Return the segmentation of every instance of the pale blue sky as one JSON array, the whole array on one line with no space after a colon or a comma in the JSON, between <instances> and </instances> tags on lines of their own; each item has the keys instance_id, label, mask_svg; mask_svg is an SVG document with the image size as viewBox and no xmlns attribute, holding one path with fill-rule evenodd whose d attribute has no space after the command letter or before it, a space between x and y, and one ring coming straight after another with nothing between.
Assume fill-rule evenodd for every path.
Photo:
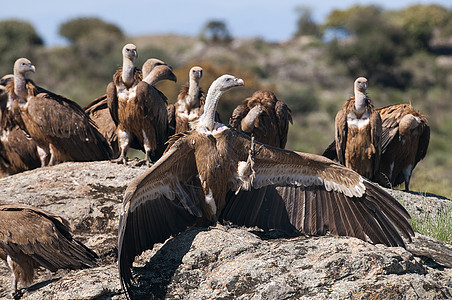
<instances>
[{"instance_id":1,"label":"pale blue sky","mask_svg":"<svg viewBox=\"0 0 452 300\"><path fill-rule=\"evenodd\" d=\"M367 1L347 0L308 1L292 0L271 1L265 0L228 0L224 1L206 0L137 0L129 1L85 0L69 1L51 0L47 1L25 0L15 0L13 1L2 1L0 12L0 20L15 18L30 22L44 40L47 45L56 45L64 43L63 38L59 37L58 32L59 26L68 20L78 17L98 17L105 21L113 23L121 28L128 35L138 35L162 33L174 33L188 35L196 35L209 20L216 19L224 21L229 29L233 37L260 37L270 41L280 41L289 39L296 30L297 15L295 8L301 5L311 7L315 21L320 22L334 9L344 9L356 4L368 5L372 3L386 9L400 9L413 4L439 4L452 10L452 0L432 0L428 1L398 0L376 0L372 2Z\"/></svg>"}]
</instances>

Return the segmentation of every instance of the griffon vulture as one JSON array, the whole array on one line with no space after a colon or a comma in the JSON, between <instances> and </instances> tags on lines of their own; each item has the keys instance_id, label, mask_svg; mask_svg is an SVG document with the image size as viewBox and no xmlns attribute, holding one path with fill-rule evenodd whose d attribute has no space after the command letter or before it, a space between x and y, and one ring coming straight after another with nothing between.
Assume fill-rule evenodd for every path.
<instances>
[{"instance_id":1,"label":"griffon vulture","mask_svg":"<svg viewBox=\"0 0 452 300\"><path fill-rule=\"evenodd\" d=\"M409 191L409 185L412 172L419 161L425 157L429 143L430 135L430 129L426 117L417 111L409 104L397 104L376 109L381 116L383 129L382 140L382 153L380 165L380 172L384 175L380 184L391 187L399 185L405 181L405 191Z\"/></svg>"},{"instance_id":2,"label":"griffon vulture","mask_svg":"<svg viewBox=\"0 0 452 300\"><path fill-rule=\"evenodd\" d=\"M0 206L0 258L5 261L13 275L12 287L15 295L18 291L17 287L20 281L28 285L32 282L34 274L34 268L43 267L53 272L59 269L76 269L87 268L96 266L97 254L79 242L73 239L70 231L69 222L63 218L54 214L39 209L24 205L14 204Z\"/></svg>"},{"instance_id":3,"label":"griffon vulture","mask_svg":"<svg viewBox=\"0 0 452 300\"><path fill-rule=\"evenodd\" d=\"M126 164L127 162L127 151L131 143L135 138L141 148L144 148L145 154L145 162L155 161L164 151L163 146L167 137L168 127L166 105L166 100L158 90L146 82L142 80L142 74L134 66L134 62L137 55L136 45L128 44L123 47L122 53L123 55L123 67L114 74L113 81L107 86L107 101L111 115L117 126L117 133L120 151L120 155L116 162Z\"/></svg>"},{"instance_id":4,"label":"griffon vulture","mask_svg":"<svg viewBox=\"0 0 452 300\"><path fill-rule=\"evenodd\" d=\"M132 285L131 267L135 257L155 244L183 231L189 226L214 224L219 219L242 225L319 235L330 233L336 235L345 235L391 246L404 246L403 236L409 240L414 233L408 221L409 215L402 205L382 189L350 169L318 155L294 152L270 146L257 142L247 135L222 124L213 121L218 100L225 91L233 87L245 85L243 81L230 75L223 75L214 81L208 91L203 114L195 124L193 130L173 136L165 153L146 173L132 181L125 192L123 204L120 212L118 246L118 262L120 281L128 294Z\"/></svg>"},{"instance_id":5,"label":"griffon vulture","mask_svg":"<svg viewBox=\"0 0 452 300\"><path fill-rule=\"evenodd\" d=\"M70 161L90 161L110 159L111 150L103 136L99 133L81 107L73 101L53 93L35 85L31 80L25 78L25 74L29 72L35 72L35 67L27 58L19 58L14 65L14 81L8 83L7 88L11 102L17 101L19 105L21 118L27 132L36 143L42 166L55 164L59 162Z\"/></svg>"},{"instance_id":6,"label":"griffon vulture","mask_svg":"<svg viewBox=\"0 0 452 300\"><path fill-rule=\"evenodd\" d=\"M193 122L199 119L203 112L205 99L205 94L200 85L200 81L203 75L203 69L198 66L190 68L189 75L189 81L183 86L178 95L176 103L168 105L168 113L169 125L171 129L171 134L184 132L190 130ZM222 122L217 112L215 115L215 121Z\"/></svg>"},{"instance_id":7,"label":"griffon vulture","mask_svg":"<svg viewBox=\"0 0 452 300\"><path fill-rule=\"evenodd\" d=\"M348 99L341 110L337 114L335 120L335 139L337 158L340 163L350 168L369 179L375 181L378 174L379 165L381 156L381 145L382 123L380 116L375 110L369 98L366 93L367 85L367 79L363 77L358 77L354 83L354 96Z\"/></svg>"},{"instance_id":8,"label":"griffon vulture","mask_svg":"<svg viewBox=\"0 0 452 300\"><path fill-rule=\"evenodd\" d=\"M262 143L281 148L285 148L289 126L289 122L292 123L291 111L284 102L278 100L272 91L264 90L255 91L252 96L244 100L243 103L235 108L229 121L229 123L232 127L249 135L253 135L255 139Z\"/></svg>"},{"instance_id":9,"label":"griffon vulture","mask_svg":"<svg viewBox=\"0 0 452 300\"><path fill-rule=\"evenodd\" d=\"M105 137L113 150L114 157L119 157L119 150L118 139L116 133L117 127L110 113L107 102L107 96L106 94L90 102L84 109L96 126L101 134ZM142 70L144 76L143 80L149 84L154 85L160 81L165 80L178 81L170 66L160 60L152 58L147 60L143 65ZM139 141L134 137L130 144L130 147L139 150L144 150L143 145L140 145ZM167 99L163 94L159 92L163 99Z\"/></svg>"},{"instance_id":10,"label":"griffon vulture","mask_svg":"<svg viewBox=\"0 0 452 300\"><path fill-rule=\"evenodd\" d=\"M6 89L6 85L13 80L13 75L5 75L0 81L0 168L0 177L3 177L32 169L40 167L40 160L37 152L37 148L36 144L22 129L24 126L21 121L20 113L17 101L10 101Z\"/></svg>"}]
</instances>

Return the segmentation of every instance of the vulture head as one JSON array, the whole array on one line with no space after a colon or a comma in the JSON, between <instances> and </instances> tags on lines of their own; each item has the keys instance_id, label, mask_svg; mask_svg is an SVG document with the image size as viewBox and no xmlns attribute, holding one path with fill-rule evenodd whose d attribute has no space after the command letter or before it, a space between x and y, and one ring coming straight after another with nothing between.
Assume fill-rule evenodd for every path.
<instances>
[{"instance_id":1,"label":"vulture head","mask_svg":"<svg viewBox=\"0 0 452 300\"><path fill-rule=\"evenodd\" d=\"M356 91L360 92L365 94L366 93L367 85L367 79L364 77L358 77L355 81L354 85L355 93L356 95Z\"/></svg>"},{"instance_id":2,"label":"vulture head","mask_svg":"<svg viewBox=\"0 0 452 300\"><path fill-rule=\"evenodd\" d=\"M31 61L26 58L20 58L16 60L14 66L14 73L15 75L18 74L24 75L29 72L35 72L35 67L31 62Z\"/></svg>"},{"instance_id":3,"label":"vulture head","mask_svg":"<svg viewBox=\"0 0 452 300\"><path fill-rule=\"evenodd\" d=\"M146 82L151 85L155 85L158 82L164 80L168 80L172 81L177 82L177 78L175 74L172 72L172 68L169 66L165 64L161 65L158 65L153 68L143 79L144 82Z\"/></svg>"},{"instance_id":4,"label":"vulture head","mask_svg":"<svg viewBox=\"0 0 452 300\"><path fill-rule=\"evenodd\" d=\"M368 100L366 95L367 83L367 79L364 77L359 77L355 80L354 85L354 91L355 109L355 113L357 113L361 114L365 111L367 103Z\"/></svg>"},{"instance_id":5,"label":"vulture head","mask_svg":"<svg viewBox=\"0 0 452 300\"><path fill-rule=\"evenodd\" d=\"M168 65L164 62L161 60L154 58L149 58L151 59L147 59L145 63L143 64L142 69L143 78L147 77L147 76L156 66L160 66L162 65L167 66L171 71L172 69L172 67Z\"/></svg>"},{"instance_id":6,"label":"vulture head","mask_svg":"<svg viewBox=\"0 0 452 300\"><path fill-rule=\"evenodd\" d=\"M236 77L231 75L225 74L216 79L212 84L211 87L218 88L219 91L224 92L230 89L231 88L240 86L244 86L244 82L243 79L237 78Z\"/></svg>"},{"instance_id":7,"label":"vulture head","mask_svg":"<svg viewBox=\"0 0 452 300\"><path fill-rule=\"evenodd\" d=\"M189 77L190 75L190 80L196 80L194 81L199 82L203 75L203 69L201 67L197 66L193 67L190 70Z\"/></svg>"},{"instance_id":8,"label":"vulture head","mask_svg":"<svg viewBox=\"0 0 452 300\"><path fill-rule=\"evenodd\" d=\"M137 48L134 44L127 44L123 47L122 52L123 58L128 59L133 61L138 57Z\"/></svg>"},{"instance_id":9,"label":"vulture head","mask_svg":"<svg viewBox=\"0 0 452 300\"><path fill-rule=\"evenodd\" d=\"M198 120L198 123L194 127L199 131L210 131L214 130L214 123L216 108L219 100L222 94L228 90L234 87L244 86L244 82L243 79L237 78L231 75L226 74L221 76L214 81L209 88L206 98L205 105L203 113Z\"/></svg>"}]
</instances>

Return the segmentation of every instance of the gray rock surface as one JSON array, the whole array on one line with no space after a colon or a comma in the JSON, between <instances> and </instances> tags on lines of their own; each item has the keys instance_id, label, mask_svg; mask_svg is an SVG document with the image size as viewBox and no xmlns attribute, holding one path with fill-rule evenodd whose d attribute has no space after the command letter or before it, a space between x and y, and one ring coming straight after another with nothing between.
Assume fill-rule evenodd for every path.
<instances>
[{"instance_id":1,"label":"gray rock surface","mask_svg":"<svg viewBox=\"0 0 452 300\"><path fill-rule=\"evenodd\" d=\"M286 237L273 233L264 233L257 229L218 225L213 228L193 228L145 252L135 260L134 268L137 284L136 295L145 299L159 298L180 299L340 299L346 298L371 299L407 298L438 299L452 298L452 247L428 237L417 235L412 243L407 245L407 249L373 245L354 238L340 237ZM60 270L55 273L42 269L37 272L33 284L24 291L23 299L126 299L121 291L116 264L116 250L118 215L123 193L131 180L146 171L147 167L136 168L105 162L67 163L17 174L0 180L0 203L21 203L36 206L64 216L72 222L75 236L100 255L99 267L76 271ZM451 200L432 196L427 197L398 191L390 191L398 199L403 202L413 215L424 210L442 210ZM0 298L10 298L11 275L5 265L0 265Z\"/></svg>"}]
</instances>

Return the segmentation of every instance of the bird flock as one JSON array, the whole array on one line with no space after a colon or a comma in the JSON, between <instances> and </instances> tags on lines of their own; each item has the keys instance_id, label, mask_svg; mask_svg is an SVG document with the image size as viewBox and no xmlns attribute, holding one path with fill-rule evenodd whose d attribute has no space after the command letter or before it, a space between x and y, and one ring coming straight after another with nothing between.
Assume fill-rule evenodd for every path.
<instances>
[{"instance_id":1,"label":"bird flock","mask_svg":"<svg viewBox=\"0 0 452 300\"><path fill-rule=\"evenodd\" d=\"M409 104L401 104L375 109L367 94L367 78L359 77L354 84L354 96L347 100L335 119L335 139L321 155L285 150L289 125L293 122L290 109L271 91L261 89L245 100L233 111L228 126L222 123L216 108L223 93L246 84L242 79L226 74L216 79L205 94L200 85L204 70L196 65L189 70L189 81L182 88L174 104L168 104L168 98L154 86L161 80L178 81L171 67L159 59L149 58L139 70L134 64L139 52L134 44L127 44L122 48L123 66L116 71L104 94L83 108L73 101L38 86L25 75L38 71L30 60L22 58L15 61L12 75L3 76L0 83L1 132L0 147L0 172L2 177L39 167L50 166L67 161L88 161L107 160L121 164L129 164L127 154L130 147L145 152L145 158L135 164L149 166L148 170L128 185L121 208L118 235L118 266L120 281L127 297L133 297L133 263L136 256L191 226L209 226L225 222L243 226L256 226L265 230L278 230L291 234L352 236L374 243L404 247L414 233L408 221L410 217L404 207L378 185L390 187L404 183L408 191L412 170L426 154L430 134L426 118ZM21 294L17 283L30 284L33 278L33 269L43 267L53 271L62 268L77 269L97 266L97 254L72 238L69 222L63 218L37 208L18 204L0 206L0 255L12 272L14 297Z\"/></svg>"}]
</instances>

